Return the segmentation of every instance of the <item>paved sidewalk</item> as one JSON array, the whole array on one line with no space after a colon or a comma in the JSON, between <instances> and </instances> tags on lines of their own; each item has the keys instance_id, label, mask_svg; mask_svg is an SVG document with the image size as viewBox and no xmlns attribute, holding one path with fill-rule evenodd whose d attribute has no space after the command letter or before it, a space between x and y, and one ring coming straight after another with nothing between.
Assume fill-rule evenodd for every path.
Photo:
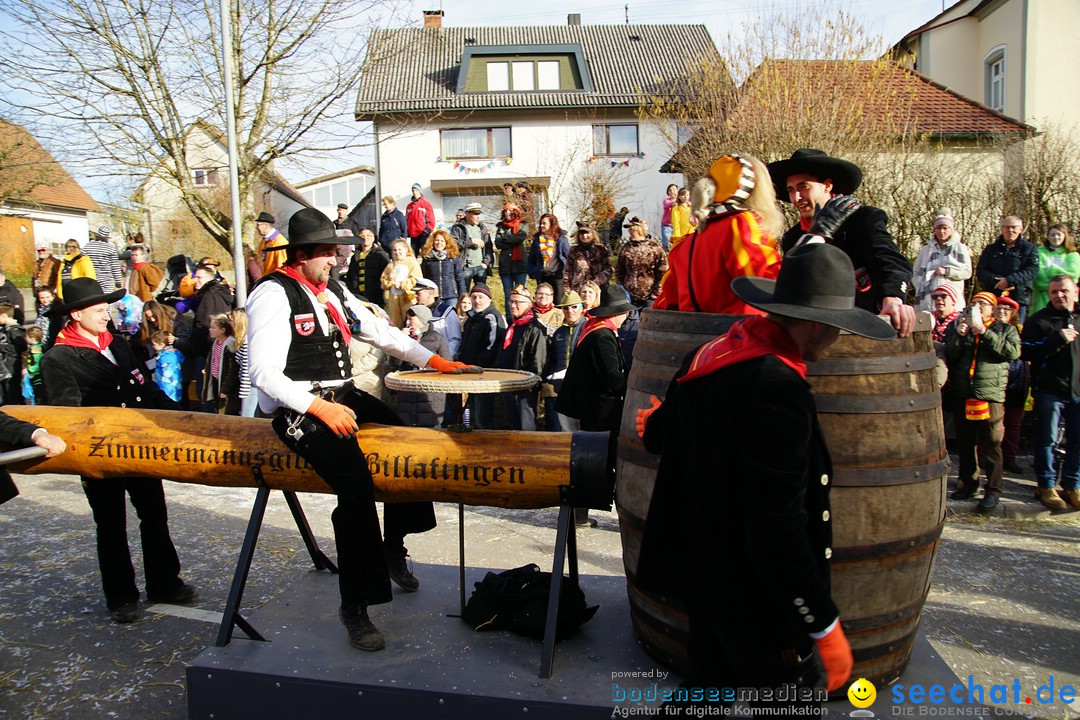
<instances>
[{"instance_id":1,"label":"paved sidewalk","mask_svg":"<svg viewBox=\"0 0 1080 720\"><path fill-rule=\"evenodd\" d=\"M63 718L176 719L187 718L184 666L213 643L255 491L166 483L171 524L187 579L201 588L197 611L165 606L150 608L144 619L125 627L114 624L106 613L99 588L92 517L76 477L55 475L16 477L23 494L0 509L0 718ZM970 674L983 686L1020 680L1030 690L1049 681L1080 687L1080 512L1047 520L1041 515L1019 519L952 514L946 524L920 631L962 680ZM507 568L531 562L547 565L554 539L556 510L522 511L468 507L465 517L469 566ZM311 565L282 497L275 493L268 509L245 596L244 608L259 607L310 572ZM580 534L579 557L583 574L622 575L621 550L615 513L600 513L598 528ZM406 541L413 556L421 562L457 565L458 507L437 504L438 529ZM302 501L315 533L327 554L334 552L329 520L333 497L303 494ZM1060 704L1015 706L1020 713L1056 720L1080 716L1080 703L1069 709ZM1009 503L1026 506L1024 482L1010 478L1007 489ZM129 523L132 549L139 559L137 521L132 513ZM409 642L409 638L389 637L388 642Z\"/></svg>"}]
</instances>

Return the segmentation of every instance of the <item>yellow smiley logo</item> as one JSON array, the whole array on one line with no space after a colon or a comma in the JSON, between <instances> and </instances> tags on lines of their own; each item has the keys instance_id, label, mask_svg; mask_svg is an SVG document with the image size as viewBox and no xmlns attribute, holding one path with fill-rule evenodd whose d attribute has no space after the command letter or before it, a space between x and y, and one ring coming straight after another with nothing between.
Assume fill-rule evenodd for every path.
<instances>
[{"instance_id":1,"label":"yellow smiley logo","mask_svg":"<svg viewBox=\"0 0 1080 720\"><path fill-rule=\"evenodd\" d=\"M861 678L850 685L847 694L850 702L857 708L866 708L873 704L876 698L876 688L872 683L864 678Z\"/></svg>"}]
</instances>

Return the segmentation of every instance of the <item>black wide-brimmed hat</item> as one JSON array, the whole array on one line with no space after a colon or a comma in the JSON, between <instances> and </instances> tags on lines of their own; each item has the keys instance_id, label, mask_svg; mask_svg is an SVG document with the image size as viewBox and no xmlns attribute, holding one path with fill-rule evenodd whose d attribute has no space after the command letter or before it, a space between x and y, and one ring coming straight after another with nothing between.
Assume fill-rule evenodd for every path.
<instances>
[{"instance_id":1,"label":"black wide-brimmed hat","mask_svg":"<svg viewBox=\"0 0 1080 720\"><path fill-rule=\"evenodd\" d=\"M110 293L104 293L96 280L88 277L81 277L63 283L62 288L63 297L61 301L52 305L44 314L48 317L62 316L74 311L102 303L113 303L125 296L126 290L120 289Z\"/></svg>"},{"instance_id":2,"label":"black wide-brimmed hat","mask_svg":"<svg viewBox=\"0 0 1080 720\"><path fill-rule=\"evenodd\" d=\"M291 216L288 223L288 239L286 243L265 249L264 252L276 251L288 247L310 247L323 244L355 244L355 238L351 236L338 236L336 227L330 219L319 210L312 208L305 208L298 211Z\"/></svg>"},{"instance_id":3,"label":"black wide-brimmed hat","mask_svg":"<svg viewBox=\"0 0 1080 720\"><path fill-rule=\"evenodd\" d=\"M637 309L630 301L626 291L617 285L606 285L601 289L600 304L587 312L592 317L606 318L633 311Z\"/></svg>"},{"instance_id":4,"label":"black wide-brimmed hat","mask_svg":"<svg viewBox=\"0 0 1080 720\"><path fill-rule=\"evenodd\" d=\"M779 200L790 202L786 188L787 178L792 175L805 173L833 180L833 192L838 195L846 195L854 193L861 184L862 172L858 166L849 161L830 156L822 150L805 148L800 148L793 153L790 158L768 164L768 169Z\"/></svg>"},{"instance_id":5,"label":"black wide-brimmed hat","mask_svg":"<svg viewBox=\"0 0 1080 720\"><path fill-rule=\"evenodd\" d=\"M847 254L835 246L822 243L811 243L800 246L785 254L777 279L773 280L756 277L736 277L731 282L731 288L735 295L751 306L772 314L830 325L871 339L886 340L896 338L896 332L889 323L863 309L855 307L855 278L853 266Z\"/></svg>"}]
</instances>

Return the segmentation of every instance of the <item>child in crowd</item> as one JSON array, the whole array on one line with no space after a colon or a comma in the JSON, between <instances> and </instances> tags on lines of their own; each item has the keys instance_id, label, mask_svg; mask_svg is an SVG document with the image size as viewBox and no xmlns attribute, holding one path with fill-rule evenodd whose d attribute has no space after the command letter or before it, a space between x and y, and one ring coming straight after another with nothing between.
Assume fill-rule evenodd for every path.
<instances>
[{"instance_id":1,"label":"child in crowd","mask_svg":"<svg viewBox=\"0 0 1080 720\"><path fill-rule=\"evenodd\" d=\"M165 330L156 330L151 335L151 342L155 355L155 365L153 373L153 379L160 389L173 400L179 402L181 397L183 385L182 378L182 372L183 354L170 343L171 333Z\"/></svg>"},{"instance_id":2,"label":"child in crowd","mask_svg":"<svg viewBox=\"0 0 1080 720\"><path fill-rule=\"evenodd\" d=\"M34 326L25 331L25 338L27 347L22 356L23 394L27 404L45 404L45 396L40 369L40 361L44 351L44 333L40 327ZM30 388L30 395L26 391L26 385L28 381Z\"/></svg>"},{"instance_id":3,"label":"child in crowd","mask_svg":"<svg viewBox=\"0 0 1080 720\"><path fill-rule=\"evenodd\" d=\"M34 322L34 326L40 328L43 332L43 346L45 350L49 349L53 340L55 340L53 328L60 320L45 316L47 312L55 300L55 294L52 289L42 288L37 291L38 311L37 316Z\"/></svg>"},{"instance_id":4,"label":"child in crowd","mask_svg":"<svg viewBox=\"0 0 1080 720\"><path fill-rule=\"evenodd\" d=\"M220 413L224 411L226 397L221 388L221 380L229 363L235 363L235 342L232 325L226 314L217 314L210 317L209 336L213 343L204 368L202 402L202 412Z\"/></svg>"},{"instance_id":5,"label":"child in crowd","mask_svg":"<svg viewBox=\"0 0 1080 720\"><path fill-rule=\"evenodd\" d=\"M234 351L231 356L226 353L222 373L220 392L225 398L224 414L236 416L254 416L254 408L250 408L252 414L246 415L243 411L247 398L252 397L246 341L248 319L245 309L239 308L231 311L226 315L231 326Z\"/></svg>"},{"instance_id":6,"label":"child in crowd","mask_svg":"<svg viewBox=\"0 0 1080 720\"><path fill-rule=\"evenodd\" d=\"M679 190L676 203L671 209L671 217L672 235L670 247L673 249L676 244L693 232L696 218L692 215L690 201L690 189L684 187Z\"/></svg>"},{"instance_id":7,"label":"child in crowd","mask_svg":"<svg viewBox=\"0 0 1080 720\"><path fill-rule=\"evenodd\" d=\"M423 277L421 267L414 255L407 239L396 239L390 244L391 262L385 269L381 277L381 286L385 292L385 306L390 318L391 324L400 329L405 327L407 310L413 305L415 294L414 289L416 282Z\"/></svg>"},{"instance_id":8,"label":"child in crowd","mask_svg":"<svg viewBox=\"0 0 1080 720\"><path fill-rule=\"evenodd\" d=\"M5 404L22 404L21 377L21 354L26 348L26 344L24 332L15 319L15 307L9 302L0 302L0 386L2 390L0 401Z\"/></svg>"}]
</instances>

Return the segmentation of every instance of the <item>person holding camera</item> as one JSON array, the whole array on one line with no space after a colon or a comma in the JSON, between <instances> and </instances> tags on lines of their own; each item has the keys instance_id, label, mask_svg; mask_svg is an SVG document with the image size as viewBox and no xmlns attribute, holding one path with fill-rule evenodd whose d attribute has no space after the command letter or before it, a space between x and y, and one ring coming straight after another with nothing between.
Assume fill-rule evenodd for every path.
<instances>
[{"instance_id":1,"label":"person holding camera","mask_svg":"<svg viewBox=\"0 0 1080 720\"><path fill-rule=\"evenodd\" d=\"M1002 442L1004 434L1004 403L1010 362L1020 357L1020 338L1016 326L994 321L994 312L999 300L993 293L983 291L975 295L971 305L962 312L946 334L946 361L949 373L949 384L955 403L959 460L959 473L956 490L949 496L955 500L970 499L980 486L976 447L982 452L988 483L983 497L977 505L980 510L989 511L997 506L1004 483L1003 474Z\"/></svg>"}]
</instances>

